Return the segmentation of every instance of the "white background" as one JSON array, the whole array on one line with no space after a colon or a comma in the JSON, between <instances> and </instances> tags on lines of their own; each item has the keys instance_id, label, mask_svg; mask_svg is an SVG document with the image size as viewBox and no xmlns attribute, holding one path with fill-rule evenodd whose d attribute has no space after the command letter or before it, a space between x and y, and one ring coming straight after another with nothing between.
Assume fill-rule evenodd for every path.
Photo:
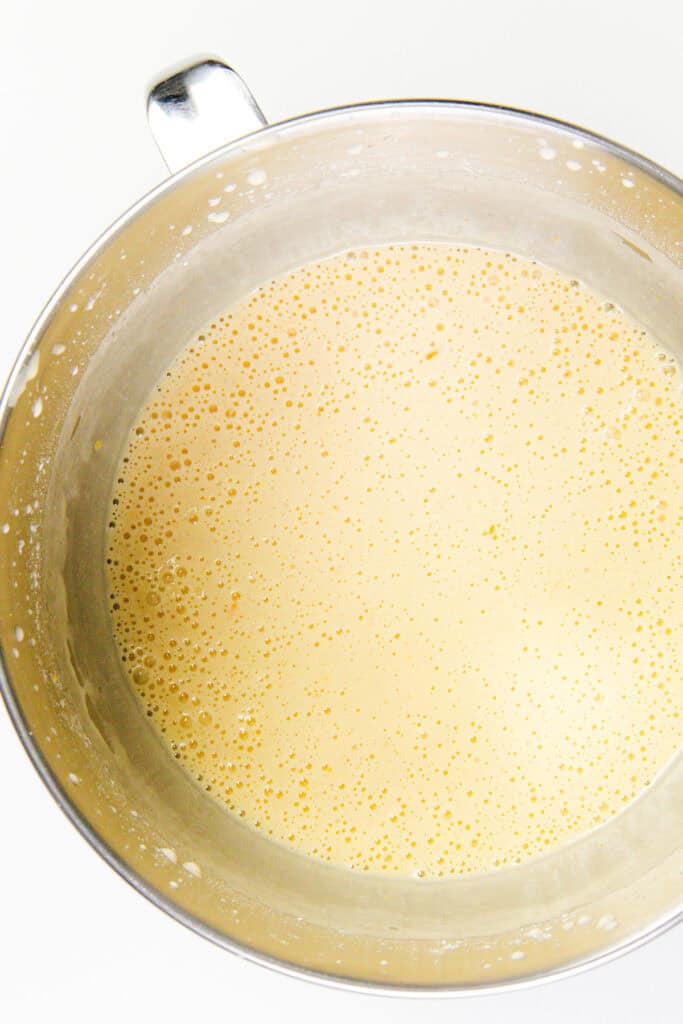
<instances>
[{"instance_id":1,"label":"white background","mask_svg":"<svg viewBox=\"0 0 683 1024\"><path fill-rule=\"evenodd\" d=\"M106 225L164 176L164 166L147 132L144 102L149 81L170 65L199 53L214 53L232 62L245 78L271 121L329 105L396 96L436 96L470 98L533 109L584 125L638 149L683 177L683 137L681 121L683 10L679 0L473 0L350 0L333 5L322 0L263 0L253 4L200 0L37 0L3 0L0 39L1 185L0 312L0 371L3 376L34 318L61 276ZM238 1015L288 1022L384 1021L553 1022L670 1024L681 1020L683 933L674 931L627 957L577 978L518 993L457 1001L411 1001L346 994L278 976L228 955L179 927L126 886L77 835L43 789L0 708L0 774L3 809L0 834L0 1021L138 1021L152 1014L157 1020L229 1021Z\"/></svg>"}]
</instances>

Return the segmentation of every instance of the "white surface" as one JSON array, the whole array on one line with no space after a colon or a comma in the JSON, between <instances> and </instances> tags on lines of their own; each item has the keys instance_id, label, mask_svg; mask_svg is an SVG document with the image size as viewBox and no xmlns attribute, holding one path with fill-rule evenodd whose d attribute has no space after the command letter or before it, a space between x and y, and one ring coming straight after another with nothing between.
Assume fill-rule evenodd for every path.
<instances>
[{"instance_id":1,"label":"white surface","mask_svg":"<svg viewBox=\"0 0 683 1024\"><path fill-rule=\"evenodd\" d=\"M114 217L164 176L164 168L145 127L144 99L150 78L191 54L213 52L235 63L271 120L338 103L396 96L460 96L530 108L576 122L620 140L683 175L683 136L680 123L682 7L676 0L574 0L560 5L549 0L417 0L347 0L337 7L322 0L263 0L258 4L231 5L220 0L118 0L110 5L71 0L5 0L0 38L3 159L0 216L5 241L0 257L3 286L0 368L2 376L45 299L74 260ZM420 1002L345 994L287 979L232 958L168 920L115 876L66 822L30 766L4 714L0 712L0 776L3 780L2 899L0 914L0 1020L20 1024L33 1020L138 1021L153 1013L159 1020L227 1020L238 1014L284 1022L353 1021L574 1022L672 1024L680 1020L682 933L679 929L623 959L573 979L532 990L476 1000Z\"/></svg>"}]
</instances>

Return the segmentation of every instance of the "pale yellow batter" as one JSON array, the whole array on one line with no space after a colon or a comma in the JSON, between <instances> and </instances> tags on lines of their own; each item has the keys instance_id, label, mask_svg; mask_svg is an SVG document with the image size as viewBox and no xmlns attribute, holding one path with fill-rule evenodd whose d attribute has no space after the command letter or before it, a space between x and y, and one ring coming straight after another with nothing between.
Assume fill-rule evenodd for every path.
<instances>
[{"instance_id":1,"label":"pale yellow batter","mask_svg":"<svg viewBox=\"0 0 683 1024\"><path fill-rule=\"evenodd\" d=\"M682 744L683 656L683 410L679 367L633 321L576 282L520 258L482 250L420 244L349 253L299 269L266 285L229 310L188 345L153 392L132 433L114 492L109 547L112 616L117 642L138 694L176 756L198 781L251 825L300 851L353 868L434 876L479 872L525 860L604 822L642 791Z\"/></svg>"}]
</instances>

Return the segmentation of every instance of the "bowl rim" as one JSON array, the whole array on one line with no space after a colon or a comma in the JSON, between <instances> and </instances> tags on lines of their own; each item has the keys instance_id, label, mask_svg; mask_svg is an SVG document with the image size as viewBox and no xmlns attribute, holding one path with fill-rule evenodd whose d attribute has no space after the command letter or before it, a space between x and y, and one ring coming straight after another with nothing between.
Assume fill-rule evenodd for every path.
<instances>
[{"instance_id":1,"label":"bowl rim","mask_svg":"<svg viewBox=\"0 0 683 1024\"><path fill-rule=\"evenodd\" d=\"M0 692L20 742L46 788L76 830L117 874L161 911L214 944L249 961L295 979L311 981L327 987L359 993L424 998L468 997L529 988L551 981L565 979L615 959L661 935L683 920L683 905L673 908L633 935L596 954L590 954L546 970L492 982L426 985L363 979L300 966L233 939L187 911L149 883L103 840L91 823L76 806L59 781L36 742L13 687L4 651L0 646ZM279 140L283 135L318 127L330 121L383 112L433 112L468 113L526 122L539 128L568 133L599 148L669 189L683 201L683 180L654 161L613 140L572 123L519 108L467 100L423 98L373 101L321 109L271 124L216 148L168 177L137 200L105 229L78 259L48 299L19 350L0 396L0 457L10 414L15 386L67 292L90 263L129 225L155 202L220 159L253 146L261 153L265 142Z\"/></svg>"}]
</instances>

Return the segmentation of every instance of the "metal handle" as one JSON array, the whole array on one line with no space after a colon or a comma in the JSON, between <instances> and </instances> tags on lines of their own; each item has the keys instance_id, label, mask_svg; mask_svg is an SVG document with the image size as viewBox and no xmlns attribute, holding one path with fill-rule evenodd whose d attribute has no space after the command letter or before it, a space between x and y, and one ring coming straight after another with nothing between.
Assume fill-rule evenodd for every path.
<instances>
[{"instance_id":1,"label":"metal handle","mask_svg":"<svg viewBox=\"0 0 683 1024\"><path fill-rule=\"evenodd\" d=\"M151 131L168 169L174 174L202 156L233 140L261 129L267 122L250 91L236 72L218 59L211 58L194 63L159 82L150 91L147 104L148 119Z\"/></svg>"}]
</instances>

